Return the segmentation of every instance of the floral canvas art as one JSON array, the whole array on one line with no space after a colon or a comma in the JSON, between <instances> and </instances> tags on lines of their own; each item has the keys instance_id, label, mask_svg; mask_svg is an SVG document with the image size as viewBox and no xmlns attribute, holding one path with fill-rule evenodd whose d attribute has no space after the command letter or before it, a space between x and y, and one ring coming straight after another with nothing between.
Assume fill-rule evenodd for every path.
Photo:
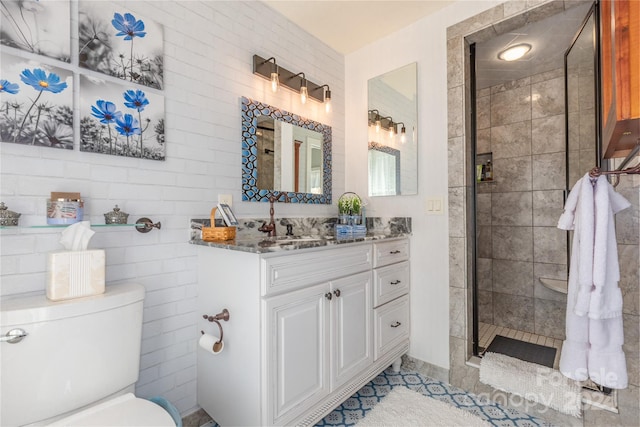
<instances>
[{"instance_id":1,"label":"floral canvas art","mask_svg":"<svg viewBox=\"0 0 640 427\"><path fill-rule=\"evenodd\" d=\"M66 149L73 149L73 76L71 71L35 62L7 54L2 54L0 72L0 141L5 142Z\"/></svg>"},{"instance_id":2,"label":"floral canvas art","mask_svg":"<svg viewBox=\"0 0 640 427\"><path fill-rule=\"evenodd\" d=\"M37 0L0 0L0 6L2 12L0 16L0 40L1 44L33 53L49 57L66 62L70 62L70 16L71 12L69 0L57 0L53 1Z\"/></svg>"},{"instance_id":3,"label":"floral canvas art","mask_svg":"<svg viewBox=\"0 0 640 427\"><path fill-rule=\"evenodd\" d=\"M80 150L82 151L158 160L165 160L164 117L164 97L151 90L144 90L137 86L113 83L94 77L81 75L80 80Z\"/></svg>"},{"instance_id":4,"label":"floral canvas art","mask_svg":"<svg viewBox=\"0 0 640 427\"><path fill-rule=\"evenodd\" d=\"M79 1L79 63L82 67L128 81L157 89L163 89L163 35L162 26L137 14L131 13L110 2Z\"/></svg>"}]
</instances>

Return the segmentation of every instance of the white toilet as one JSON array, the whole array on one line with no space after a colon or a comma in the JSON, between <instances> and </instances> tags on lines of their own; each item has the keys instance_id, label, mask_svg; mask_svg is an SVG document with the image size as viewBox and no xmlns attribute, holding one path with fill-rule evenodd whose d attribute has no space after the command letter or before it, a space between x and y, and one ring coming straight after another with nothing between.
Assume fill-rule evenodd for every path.
<instances>
[{"instance_id":1,"label":"white toilet","mask_svg":"<svg viewBox=\"0 0 640 427\"><path fill-rule=\"evenodd\" d=\"M30 425L81 426L158 426L175 427L176 423L168 412L159 405L133 395L134 385L138 378L141 340L144 288L137 284L110 285L102 295L57 302L49 301L43 294L6 297L0 302L0 357L1 374L0 425L4 427ZM28 334L18 342L10 343L6 336L11 330L13 335L21 334L20 330Z\"/></svg>"}]
</instances>

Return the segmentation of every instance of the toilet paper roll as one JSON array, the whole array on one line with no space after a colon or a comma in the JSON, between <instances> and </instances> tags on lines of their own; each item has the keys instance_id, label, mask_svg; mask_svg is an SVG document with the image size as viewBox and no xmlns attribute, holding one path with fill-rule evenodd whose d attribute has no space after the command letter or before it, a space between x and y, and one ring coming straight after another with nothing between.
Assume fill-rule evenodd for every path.
<instances>
[{"instance_id":1,"label":"toilet paper roll","mask_svg":"<svg viewBox=\"0 0 640 427\"><path fill-rule=\"evenodd\" d=\"M207 334L202 334L199 340L199 346L206 351L211 354L217 355L223 351L224 347L224 341L217 345L216 344L219 340L219 338L213 335Z\"/></svg>"}]
</instances>

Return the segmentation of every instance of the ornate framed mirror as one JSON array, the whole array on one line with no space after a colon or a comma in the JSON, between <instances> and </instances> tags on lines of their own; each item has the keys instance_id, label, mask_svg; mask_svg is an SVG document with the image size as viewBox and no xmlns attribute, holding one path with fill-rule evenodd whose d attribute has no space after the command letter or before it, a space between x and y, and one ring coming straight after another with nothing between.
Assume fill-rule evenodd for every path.
<instances>
[{"instance_id":1,"label":"ornate framed mirror","mask_svg":"<svg viewBox=\"0 0 640 427\"><path fill-rule=\"evenodd\" d=\"M290 113L267 104L243 97L242 104L242 201L267 201L271 195L287 194L291 203L331 204L331 149L332 135L330 126Z\"/></svg>"}]
</instances>

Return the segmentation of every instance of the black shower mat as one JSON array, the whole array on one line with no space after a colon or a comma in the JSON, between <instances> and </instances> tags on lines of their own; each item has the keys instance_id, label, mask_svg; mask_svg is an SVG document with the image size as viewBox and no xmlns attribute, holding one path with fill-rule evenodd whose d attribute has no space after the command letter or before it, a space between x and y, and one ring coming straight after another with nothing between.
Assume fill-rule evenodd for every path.
<instances>
[{"instance_id":1,"label":"black shower mat","mask_svg":"<svg viewBox=\"0 0 640 427\"><path fill-rule=\"evenodd\" d=\"M512 357L529 362L538 364L552 368L556 353L556 348L549 347L505 337L497 334L485 351L503 354Z\"/></svg>"}]
</instances>

